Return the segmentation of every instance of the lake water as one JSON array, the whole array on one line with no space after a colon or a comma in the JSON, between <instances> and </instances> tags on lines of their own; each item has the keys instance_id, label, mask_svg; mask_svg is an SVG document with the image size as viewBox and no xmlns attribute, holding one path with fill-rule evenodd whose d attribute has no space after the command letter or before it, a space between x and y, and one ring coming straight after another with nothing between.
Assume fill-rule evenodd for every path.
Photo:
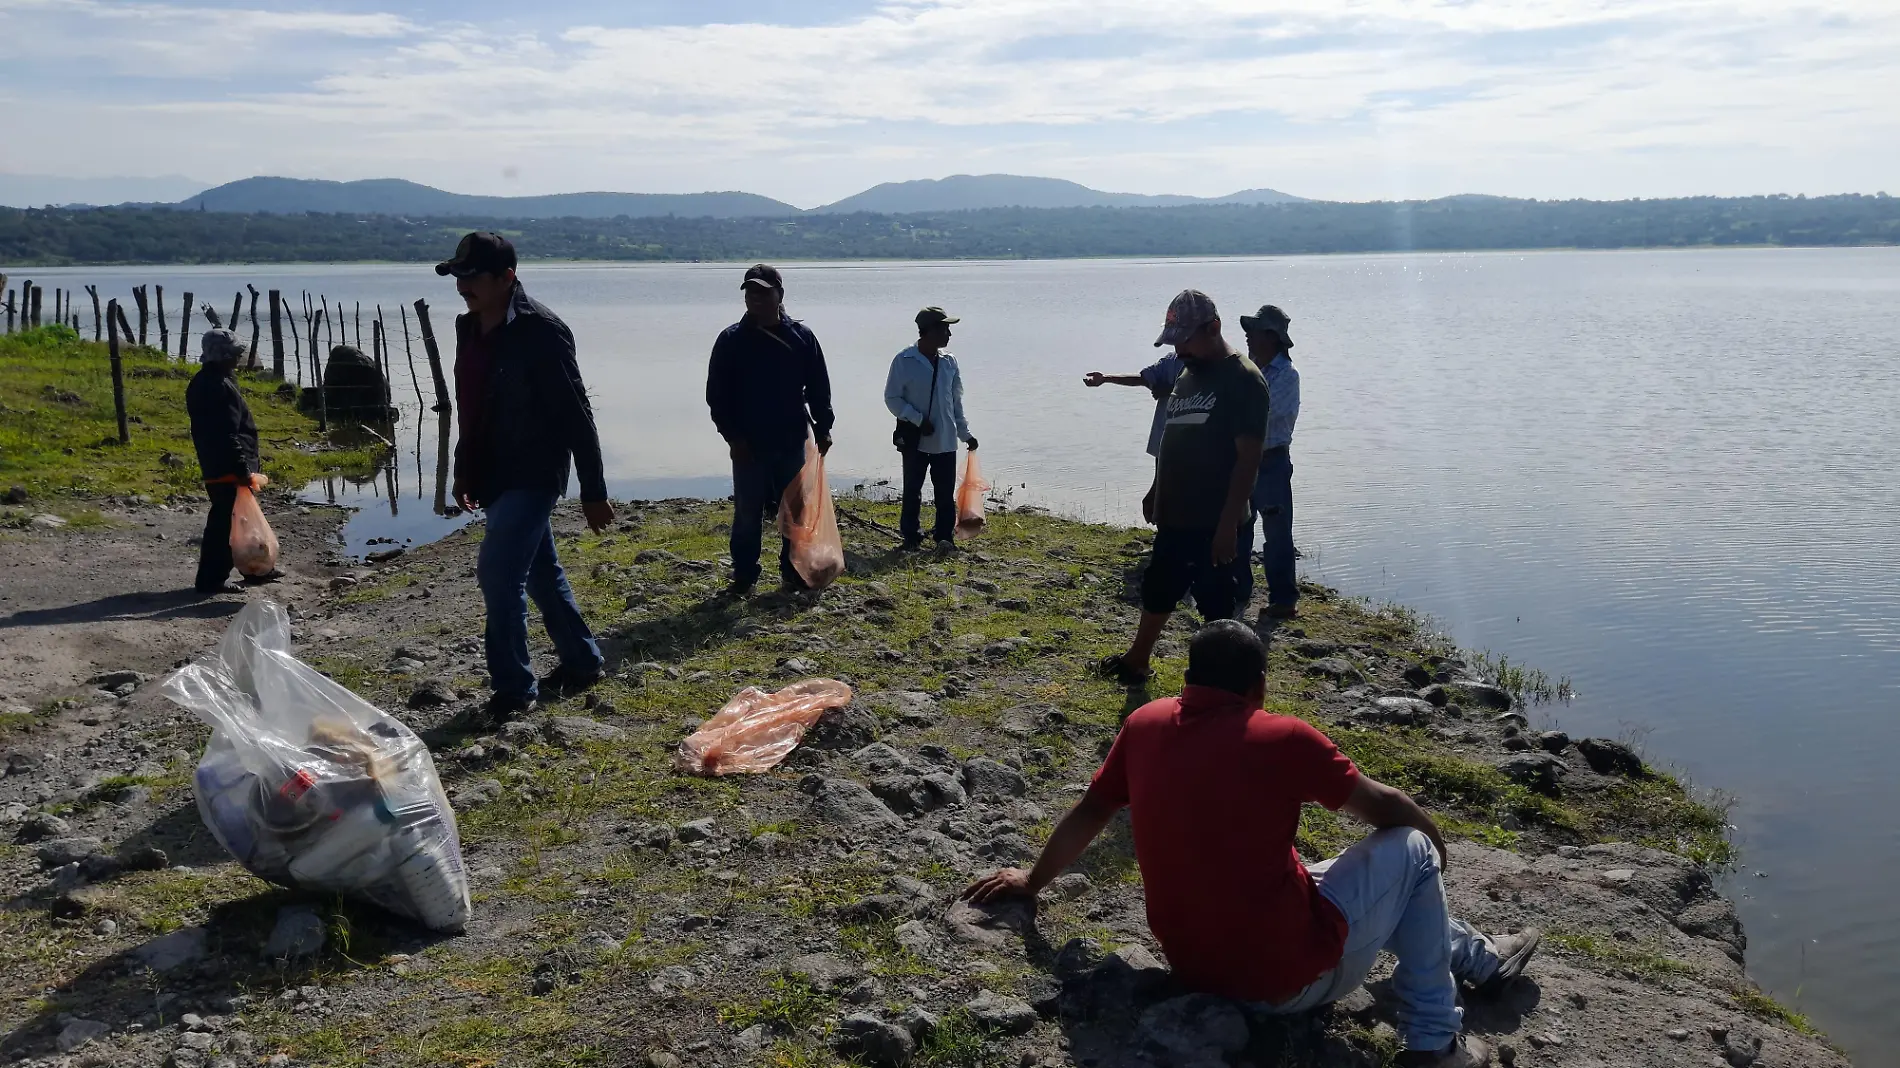
<instances>
[{"instance_id":1,"label":"lake water","mask_svg":"<svg viewBox=\"0 0 1900 1068\"><path fill-rule=\"evenodd\" d=\"M890 356L911 341L914 310L936 303L963 317L954 344L968 381L967 409L992 481L1016 497L1083 518L1135 524L1151 467L1142 450L1153 405L1143 390L1081 387L1085 371L1132 372L1149 361L1167 299L1184 286L1206 289L1232 319L1268 300L1290 311L1305 401L1294 447L1297 529L1306 574L1357 594L1409 604L1434 617L1457 642L1571 677L1579 698L1548 716L1574 735L1644 733L1649 755L1739 799L1733 814L1745 864L1727 884L1748 927L1752 971L1774 995L1806 1011L1863 1064L1893 1063L1900 1022L1887 1003L1900 984L1900 908L1891 889L1900 875L1900 714L1900 442L1893 411L1900 387L1900 249L1412 255L1211 260L802 265L787 269L788 306L827 347L839 415L831 473L844 484L895 476L881 391ZM713 336L741 312L734 266L528 265L523 280L573 326L604 438L610 485L616 498L725 493L727 463L703 407L704 362ZM121 297L138 281L230 297L245 281L395 307L426 296L446 337L458 300L426 267L325 266L42 270L28 273L47 286L83 279ZM370 536L425 539L447 527L434 512L434 417L418 422L406 369L395 391L412 409L397 433L402 465L372 485L311 488L367 509L349 535L358 552Z\"/></svg>"}]
</instances>

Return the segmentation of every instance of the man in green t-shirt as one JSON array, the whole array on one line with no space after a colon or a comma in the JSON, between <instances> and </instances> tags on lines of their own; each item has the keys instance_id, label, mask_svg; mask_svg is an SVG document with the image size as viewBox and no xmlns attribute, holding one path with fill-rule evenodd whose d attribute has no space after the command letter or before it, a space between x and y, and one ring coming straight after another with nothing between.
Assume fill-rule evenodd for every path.
<instances>
[{"instance_id":1,"label":"man in green t-shirt","mask_svg":"<svg viewBox=\"0 0 1900 1068\"><path fill-rule=\"evenodd\" d=\"M1225 341L1215 304L1205 293L1186 289L1171 302L1157 346L1172 344L1186 363L1170 397L1154 484L1143 500L1144 516L1157 527L1152 558L1142 584L1142 614L1136 636L1127 652L1103 659L1098 670L1126 685L1140 685L1153 676L1149 660L1159 635L1184 594L1191 588L1204 620L1231 618L1237 610L1233 563L1239 552L1240 525L1250 517L1250 497L1261 458L1269 408L1267 387L1259 370Z\"/></svg>"}]
</instances>

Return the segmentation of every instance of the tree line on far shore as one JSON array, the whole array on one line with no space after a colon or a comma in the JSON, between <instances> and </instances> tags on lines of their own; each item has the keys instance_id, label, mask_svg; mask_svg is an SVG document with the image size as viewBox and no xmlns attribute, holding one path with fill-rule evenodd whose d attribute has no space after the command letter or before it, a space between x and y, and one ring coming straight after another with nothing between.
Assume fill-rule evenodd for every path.
<instances>
[{"instance_id":1,"label":"tree line on far shore","mask_svg":"<svg viewBox=\"0 0 1900 1068\"><path fill-rule=\"evenodd\" d=\"M862 213L743 219L664 217L577 219L416 218L330 214L222 214L164 208L0 209L0 265L129 264L362 261L427 262L438 260L471 228L508 232L527 258L638 261L857 259L982 259L1247 255L1553 248L1668 248L1734 246L1839 246L1900 244L1900 198L1881 195L1712 197L1615 201L1537 201L1475 196L1404 202L1041 209L1007 208L897 215Z\"/></svg>"}]
</instances>

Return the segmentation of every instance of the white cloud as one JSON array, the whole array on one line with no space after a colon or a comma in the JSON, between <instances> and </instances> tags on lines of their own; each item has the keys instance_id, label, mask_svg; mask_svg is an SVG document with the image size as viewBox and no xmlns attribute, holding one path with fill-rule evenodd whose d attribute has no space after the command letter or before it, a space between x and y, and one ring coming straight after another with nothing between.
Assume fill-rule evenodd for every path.
<instances>
[{"instance_id":1,"label":"white cloud","mask_svg":"<svg viewBox=\"0 0 1900 1068\"><path fill-rule=\"evenodd\" d=\"M811 204L878 181L977 169L1059 174L1114 188L1211 193L1262 184L1318 196L1432 195L1467 190L1550 196L1875 189L1900 161L1900 81L1889 58L1900 49L1900 7L1887 0L1821 0L1801 9L1755 0L1556 0L1449 2L1434 0L948 0L894 4L827 25L543 26L535 34L383 15L245 11L89 0L0 0L0 54L77 55L144 86L133 101L100 87L44 93L0 67L0 97L30 101L114 134L103 143L134 148L158 170L210 171L195 149L204 130L224 130L244 148L220 178L259 172L355 177L392 173L464 191L525 192L587 187L685 189L741 187ZM102 174L123 169L123 155L74 143L74 156ZM521 170L519 189L500 177L505 165Z\"/></svg>"}]
</instances>

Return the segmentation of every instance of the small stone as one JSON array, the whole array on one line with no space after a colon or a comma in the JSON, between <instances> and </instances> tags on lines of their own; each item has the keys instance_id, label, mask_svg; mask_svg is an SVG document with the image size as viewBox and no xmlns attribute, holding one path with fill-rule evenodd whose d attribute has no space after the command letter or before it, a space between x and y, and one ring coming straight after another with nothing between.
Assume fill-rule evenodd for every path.
<instances>
[{"instance_id":1,"label":"small stone","mask_svg":"<svg viewBox=\"0 0 1900 1068\"><path fill-rule=\"evenodd\" d=\"M844 995L844 1000L849 1003L859 1005L869 1004L881 999L885 991L882 984L876 977L867 977L854 984Z\"/></svg>"},{"instance_id":2,"label":"small stone","mask_svg":"<svg viewBox=\"0 0 1900 1068\"><path fill-rule=\"evenodd\" d=\"M1666 1032L1666 1037L1678 1042L1685 1041L1689 1038L1690 1033L1687 1029L1681 1028L1672 1028Z\"/></svg>"},{"instance_id":3,"label":"small stone","mask_svg":"<svg viewBox=\"0 0 1900 1068\"><path fill-rule=\"evenodd\" d=\"M780 667L788 674L810 677L819 674L819 666L813 661L805 657L792 657L781 662Z\"/></svg>"},{"instance_id":4,"label":"small stone","mask_svg":"<svg viewBox=\"0 0 1900 1068\"><path fill-rule=\"evenodd\" d=\"M422 710L441 707L452 703L457 699L452 683L446 678L437 677L426 680L411 693L406 706L413 710Z\"/></svg>"},{"instance_id":5,"label":"small stone","mask_svg":"<svg viewBox=\"0 0 1900 1068\"><path fill-rule=\"evenodd\" d=\"M108 918L99 920L94 926L94 932L102 936L109 937L116 935L118 928L116 921Z\"/></svg>"},{"instance_id":6,"label":"small stone","mask_svg":"<svg viewBox=\"0 0 1900 1068\"><path fill-rule=\"evenodd\" d=\"M1026 780L1019 771L985 757L976 757L964 763L961 775L964 787L972 798L989 798L1020 797L1026 795L1028 788Z\"/></svg>"},{"instance_id":7,"label":"small stone","mask_svg":"<svg viewBox=\"0 0 1900 1068\"><path fill-rule=\"evenodd\" d=\"M669 1052L661 1051L653 1051L648 1054L646 1061L648 1068L682 1068L682 1062L680 1058Z\"/></svg>"},{"instance_id":8,"label":"small stone","mask_svg":"<svg viewBox=\"0 0 1900 1068\"><path fill-rule=\"evenodd\" d=\"M164 851L154 846L143 846L124 852L119 858L126 871L155 871L165 869L169 864L169 858Z\"/></svg>"},{"instance_id":9,"label":"small stone","mask_svg":"<svg viewBox=\"0 0 1900 1068\"><path fill-rule=\"evenodd\" d=\"M899 1017L898 1023L911 1033L920 1042L925 1040L941 1026L941 1018L918 1006L912 1006Z\"/></svg>"},{"instance_id":10,"label":"small stone","mask_svg":"<svg viewBox=\"0 0 1900 1068\"><path fill-rule=\"evenodd\" d=\"M327 938L325 924L313 907L298 905L279 908L274 927L264 951L264 956L275 959L291 959L316 955L322 948Z\"/></svg>"},{"instance_id":11,"label":"small stone","mask_svg":"<svg viewBox=\"0 0 1900 1068\"><path fill-rule=\"evenodd\" d=\"M206 956L207 931L201 927L185 927L150 941L132 950L130 954L132 961L139 966L158 972L168 972L196 963Z\"/></svg>"},{"instance_id":12,"label":"small stone","mask_svg":"<svg viewBox=\"0 0 1900 1068\"><path fill-rule=\"evenodd\" d=\"M911 920L895 927L893 935L899 946L914 955L921 958L929 956L937 948L938 940L927 924L920 920Z\"/></svg>"},{"instance_id":13,"label":"small stone","mask_svg":"<svg viewBox=\"0 0 1900 1068\"><path fill-rule=\"evenodd\" d=\"M1059 898L1072 900L1086 895L1093 890L1093 884L1086 875L1080 872L1070 872L1058 877L1049 884L1047 891Z\"/></svg>"},{"instance_id":14,"label":"small stone","mask_svg":"<svg viewBox=\"0 0 1900 1068\"><path fill-rule=\"evenodd\" d=\"M899 1068L910 1063L916 1047L916 1037L906 1026L885 1022L869 1012L856 1012L840 1021L834 1045L839 1052L880 1068Z\"/></svg>"},{"instance_id":15,"label":"small stone","mask_svg":"<svg viewBox=\"0 0 1900 1068\"><path fill-rule=\"evenodd\" d=\"M102 841L96 837L83 836L52 839L41 844L35 853L43 869L50 870L81 861L87 857L104 851Z\"/></svg>"},{"instance_id":16,"label":"small stone","mask_svg":"<svg viewBox=\"0 0 1900 1068\"><path fill-rule=\"evenodd\" d=\"M1627 886L1633 879L1635 872L1630 869L1612 869L1600 873L1599 880L1604 884L1610 886Z\"/></svg>"},{"instance_id":17,"label":"small stone","mask_svg":"<svg viewBox=\"0 0 1900 1068\"><path fill-rule=\"evenodd\" d=\"M1599 774L1641 779L1647 774L1641 759L1629 746L1612 740L1600 738L1586 738L1576 743L1576 747L1590 767Z\"/></svg>"},{"instance_id":18,"label":"small stone","mask_svg":"<svg viewBox=\"0 0 1900 1068\"><path fill-rule=\"evenodd\" d=\"M70 825L66 820L46 812L39 812L23 818L18 835L19 841L29 843L50 839L65 838L71 835ZM23 762L29 771L34 765ZM25 757L25 753L14 756Z\"/></svg>"},{"instance_id":19,"label":"small stone","mask_svg":"<svg viewBox=\"0 0 1900 1068\"><path fill-rule=\"evenodd\" d=\"M68 1022L56 1037L55 1044L61 1054L70 1053L91 1041L102 1038L109 1034L111 1029L109 1025L98 1021L76 1018Z\"/></svg>"},{"instance_id":20,"label":"small stone","mask_svg":"<svg viewBox=\"0 0 1900 1068\"><path fill-rule=\"evenodd\" d=\"M1503 1042L1498 1045L1496 1051L1499 1063L1505 1068L1513 1068L1517 1060L1517 1048L1509 1042Z\"/></svg>"},{"instance_id":21,"label":"small stone","mask_svg":"<svg viewBox=\"0 0 1900 1068\"><path fill-rule=\"evenodd\" d=\"M1561 1036L1551 1033L1533 1033L1528 1036L1528 1040L1534 1048L1541 1049L1548 1047L1560 1047L1564 1046L1564 1040Z\"/></svg>"},{"instance_id":22,"label":"small stone","mask_svg":"<svg viewBox=\"0 0 1900 1068\"><path fill-rule=\"evenodd\" d=\"M1028 1002L983 988L975 998L965 1004L964 1008L980 1026L1011 1035L1021 1035L1033 1029L1038 1021L1038 1014Z\"/></svg>"},{"instance_id":23,"label":"small stone","mask_svg":"<svg viewBox=\"0 0 1900 1068\"><path fill-rule=\"evenodd\" d=\"M179 1035L179 1046L203 1053L207 1053L211 1051L216 1042L215 1036L208 1033L192 1031Z\"/></svg>"},{"instance_id":24,"label":"small stone","mask_svg":"<svg viewBox=\"0 0 1900 1068\"><path fill-rule=\"evenodd\" d=\"M665 967L647 984L649 991L658 996L665 996L697 987L700 977L691 969L681 965Z\"/></svg>"},{"instance_id":25,"label":"small stone","mask_svg":"<svg viewBox=\"0 0 1900 1068\"><path fill-rule=\"evenodd\" d=\"M679 842L690 843L711 840L715 834L715 820L711 817L706 817L680 825L675 832Z\"/></svg>"},{"instance_id":26,"label":"small stone","mask_svg":"<svg viewBox=\"0 0 1900 1068\"><path fill-rule=\"evenodd\" d=\"M1536 740L1539 747L1548 752L1555 754L1561 754L1567 750L1571 744L1569 736L1565 732L1556 730L1542 731L1536 735Z\"/></svg>"},{"instance_id":27,"label":"small stone","mask_svg":"<svg viewBox=\"0 0 1900 1068\"><path fill-rule=\"evenodd\" d=\"M29 526L34 529L49 530L61 529L68 525L66 520L56 515L48 514L40 514L30 517Z\"/></svg>"}]
</instances>

